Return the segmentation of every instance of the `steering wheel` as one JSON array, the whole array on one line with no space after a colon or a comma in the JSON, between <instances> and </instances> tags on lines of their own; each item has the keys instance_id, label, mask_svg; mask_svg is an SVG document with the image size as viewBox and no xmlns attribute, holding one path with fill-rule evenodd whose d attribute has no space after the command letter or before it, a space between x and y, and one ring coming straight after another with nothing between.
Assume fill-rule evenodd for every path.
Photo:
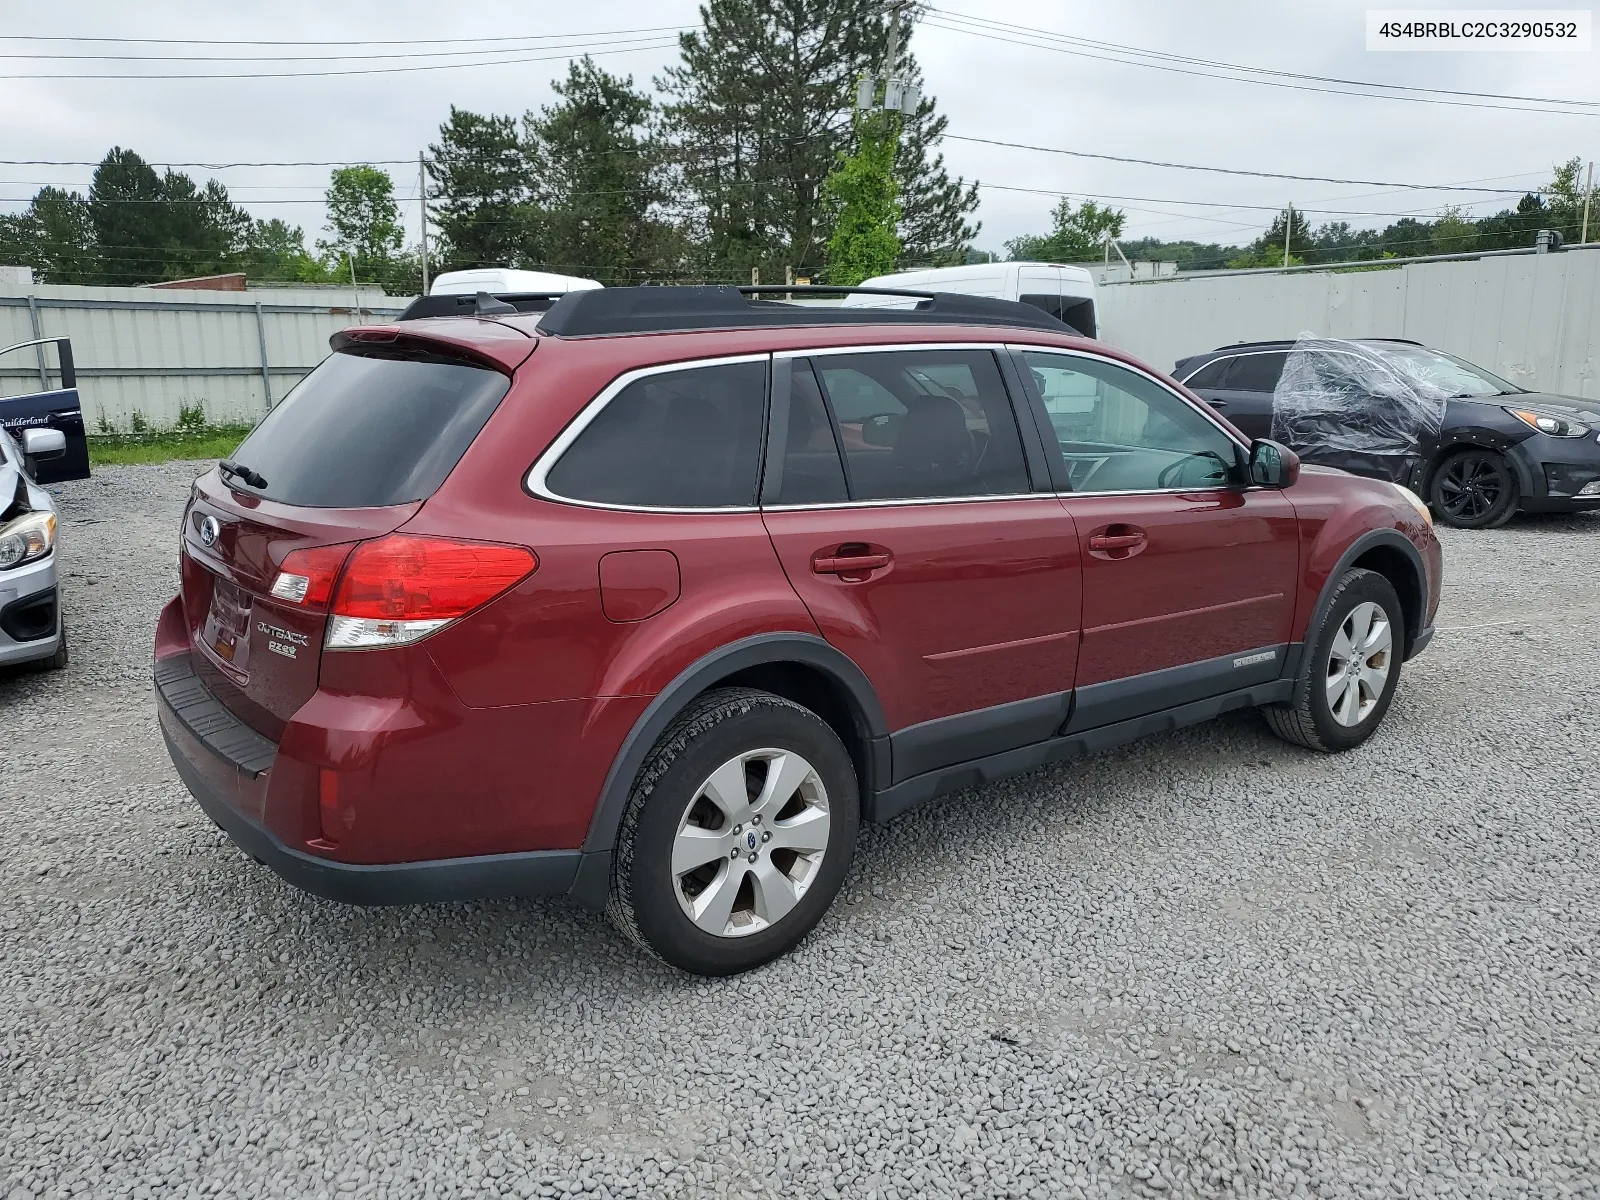
<instances>
[{"instance_id":1,"label":"steering wheel","mask_svg":"<svg viewBox=\"0 0 1600 1200\"><path fill-rule=\"evenodd\" d=\"M1209 450L1189 454L1171 463L1160 471L1157 478L1158 487L1165 488L1170 486L1170 479L1196 459L1205 459L1216 463L1220 470L1217 480L1224 482L1228 479L1229 465L1219 454Z\"/></svg>"}]
</instances>

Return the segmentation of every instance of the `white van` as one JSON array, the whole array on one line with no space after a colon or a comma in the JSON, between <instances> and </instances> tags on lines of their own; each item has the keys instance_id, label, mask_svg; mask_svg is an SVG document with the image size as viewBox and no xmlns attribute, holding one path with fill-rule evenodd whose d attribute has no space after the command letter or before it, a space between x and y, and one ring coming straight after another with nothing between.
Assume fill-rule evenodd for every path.
<instances>
[{"instance_id":1,"label":"white van","mask_svg":"<svg viewBox=\"0 0 1600 1200\"><path fill-rule=\"evenodd\" d=\"M471 295L484 291L492 295L556 293L602 288L601 284L595 280L547 272L501 268L479 268L442 273L433 280L429 290L429 295Z\"/></svg>"},{"instance_id":2,"label":"white van","mask_svg":"<svg viewBox=\"0 0 1600 1200\"><path fill-rule=\"evenodd\" d=\"M1078 266L1025 262L1004 262L905 271L864 280L860 286L946 292L1018 301L1038 307L1087 337L1096 337L1097 328L1094 279L1088 270ZM886 298L854 295L845 298L845 305L862 306L882 305Z\"/></svg>"}]
</instances>

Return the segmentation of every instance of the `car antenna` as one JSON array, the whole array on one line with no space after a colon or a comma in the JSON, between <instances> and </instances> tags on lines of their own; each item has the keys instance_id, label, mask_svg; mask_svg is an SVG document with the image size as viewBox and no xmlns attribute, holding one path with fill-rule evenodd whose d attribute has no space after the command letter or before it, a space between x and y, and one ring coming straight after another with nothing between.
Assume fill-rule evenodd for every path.
<instances>
[{"instance_id":1,"label":"car antenna","mask_svg":"<svg viewBox=\"0 0 1600 1200\"><path fill-rule=\"evenodd\" d=\"M475 297L475 315L482 316L505 314L515 314L520 311L515 305L502 301L485 291L478 291Z\"/></svg>"}]
</instances>

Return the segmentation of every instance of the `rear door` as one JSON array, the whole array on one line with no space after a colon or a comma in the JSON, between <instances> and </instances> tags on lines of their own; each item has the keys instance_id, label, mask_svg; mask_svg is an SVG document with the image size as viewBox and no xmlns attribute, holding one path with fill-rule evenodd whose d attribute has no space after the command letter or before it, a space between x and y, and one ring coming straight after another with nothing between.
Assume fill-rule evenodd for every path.
<instances>
[{"instance_id":1,"label":"rear door","mask_svg":"<svg viewBox=\"0 0 1600 1200\"><path fill-rule=\"evenodd\" d=\"M295 711L316 692L326 619L322 612L272 597L272 588L290 553L334 546L335 572L349 547L400 528L441 484L507 392L510 376L442 352L377 348L336 352L304 379L247 437L230 461L252 472L253 484L241 474L215 470L198 480L183 524L182 597L197 672L221 702L252 727L275 741Z\"/></svg>"},{"instance_id":2,"label":"rear door","mask_svg":"<svg viewBox=\"0 0 1600 1200\"><path fill-rule=\"evenodd\" d=\"M1289 641L1298 566L1298 523L1291 504L1280 491L1242 486L1240 444L1174 392L1142 372L1093 356L1067 352L1024 350L1022 356L1057 437L1051 464L1061 473L1063 506L1074 516L1083 552L1083 625L1073 729L1091 728L1278 678Z\"/></svg>"},{"instance_id":3,"label":"rear door","mask_svg":"<svg viewBox=\"0 0 1600 1200\"><path fill-rule=\"evenodd\" d=\"M853 659L873 683L891 726L895 780L1050 737L1063 723L1075 668L1081 599L1078 539L1071 517L1046 490L1034 491L1017 422L994 351L989 348L892 348L777 358L774 369L772 434L762 492L764 519L785 571L827 640Z\"/></svg>"},{"instance_id":4,"label":"rear door","mask_svg":"<svg viewBox=\"0 0 1600 1200\"><path fill-rule=\"evenodd\" d=\"M69 338L28 342L0 349L0 391L19 390L19 394L0 397L0 426L12 431L19 441L26 428L51 428L62 432L66 441L65 455L31 463L35 481L44 484L88 478L90 471L86 434ZM58 357L57 386L52 388L47 358L52 345ZM32 374L37 369L38 389L32 389Z\"/></svg>"},{"instance_id":5,"label":"rear door","mask_svg":"<svg viewBox=\"0 0 1600 1200\"><path fill-rule=\"evenodd\" d=\"M1288 355L1283 351L1242 352L1230 360L1226 374L1217 386L1202 390L1193 383L1188 384L1250 439L1271 437L1274 392Z\"/></svg>"}]
</instances>

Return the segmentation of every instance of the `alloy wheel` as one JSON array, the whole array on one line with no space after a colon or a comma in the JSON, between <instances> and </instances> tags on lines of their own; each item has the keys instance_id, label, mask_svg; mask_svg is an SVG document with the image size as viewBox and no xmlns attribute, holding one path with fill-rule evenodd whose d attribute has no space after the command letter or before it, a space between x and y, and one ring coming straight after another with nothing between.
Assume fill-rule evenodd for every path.
<instances>
[{"instance_id":1,"label":"alloy wheel","mask_svg":"<svg viewBox=\"0 0 1600 1200\"><path fill-rule=\"evenodd\" d=\"M672 847L671 873L678 901L685 914L703 932L721 937L742 937L776 924L795 907L817 876L828 846L831 822L828 795L817 770L803 756L788 750L765 748L746 752L720 765L695 792L681 817Z\"/></svg>"},{"instance_id":2,"label":"alloy wheel","mask_svg":"<svg viewBox=\"0 0 1600 1200\"><path fill-rule=\"evenodd\" d=\"M1470 452L1454 458L1444 467L1438 483L1439 502L1449 517L1457 521L1474 522L1482 519L1500 503L1510 486L1510 479L1497 456L1481 452Z\"/></svg>"},{"instance_id":3,"label":"alloy wheel","mask_svg":"<svg viewBox=\"0 0 1600 1200\"><path fill-rule=\"evenodd\" d=\"M1382 607L1372 602L1363 602L1352 609L1340 625L1331 645L1325 673L1325 689L1330 710L1336 722L1347 727L1357 726L1369 716L1383 694L1392 663L1393 643L1391 624Z\"/></svg>"}]
</instances>

